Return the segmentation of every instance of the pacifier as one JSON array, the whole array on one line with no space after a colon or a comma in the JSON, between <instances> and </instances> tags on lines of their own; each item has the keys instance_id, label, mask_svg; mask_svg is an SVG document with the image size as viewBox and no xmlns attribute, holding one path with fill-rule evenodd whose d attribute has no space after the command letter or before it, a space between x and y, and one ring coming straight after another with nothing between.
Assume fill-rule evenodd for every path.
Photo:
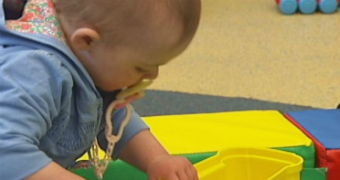
<instances>
[{"instance_id":1,"label":"pacifier","mask_svg":"<svg viewBox=\"0 0 340 180\"><path fill-rule=\"evenodd\" d=\"M144 91L147 87L151 85L153 81L151 80L145 80L135 85L122 90L116 97L118 99L123 99L125 100L124 103L120 104L115 107L117 109L119 109L132 102L141 98L145 96L145 91Z\"/></svg>"}]
</instances>

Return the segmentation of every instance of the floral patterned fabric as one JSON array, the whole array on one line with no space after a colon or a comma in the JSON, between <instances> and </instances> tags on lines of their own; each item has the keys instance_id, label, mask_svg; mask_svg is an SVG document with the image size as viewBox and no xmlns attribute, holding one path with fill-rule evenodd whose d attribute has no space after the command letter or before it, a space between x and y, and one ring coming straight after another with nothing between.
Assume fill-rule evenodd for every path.
<instances>
[{"instance_id":1,"label":"floral patterned fabric","mask_svg":"<svg viewBox=\"0 0 340 180\"><path fill-rule=\"evenodd\" d=\"M17 20L7 20L6 23L7 28L12 30L26 33L43 34L48 36L53 37L63 42L65 42L64 34L59 23L57 19L55 10L54 5L51 0L28 0L25 6L22 17ZM13 2L13 6L17 3L16 5L20 5L17 0L8 0L3 3L9 2Z\"/></svg>"}]
</instances>

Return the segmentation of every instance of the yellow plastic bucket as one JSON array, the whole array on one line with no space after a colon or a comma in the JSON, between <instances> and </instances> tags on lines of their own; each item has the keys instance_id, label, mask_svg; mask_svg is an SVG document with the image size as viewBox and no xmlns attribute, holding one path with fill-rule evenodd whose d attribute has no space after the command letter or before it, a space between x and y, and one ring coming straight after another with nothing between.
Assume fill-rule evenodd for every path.
<instances>
[{"instance_id":1,"label":"yellow plastic bucket","mask_svg":"<svg viewBox=\"0 0 340 180\"><path fill-rule=\"evenodd\" d=\"M277 150L261 148L230 148L222 151L210 158L195 164L201 180L300 180L300 171L302 170L303 158L295 154Z\"/></svg>"}]
</instances>

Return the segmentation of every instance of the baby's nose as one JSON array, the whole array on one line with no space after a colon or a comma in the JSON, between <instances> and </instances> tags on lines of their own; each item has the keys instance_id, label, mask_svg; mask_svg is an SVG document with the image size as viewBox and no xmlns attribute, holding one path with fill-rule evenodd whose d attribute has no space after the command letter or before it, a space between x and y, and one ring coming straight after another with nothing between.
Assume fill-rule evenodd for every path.
<instances>
[{"instance_id":1,"label":"baby's nose","mask_svg":"<svg viewBox=\"0 0 340 180\"><path fill-rule=\"evenodd\" d=\"M158 77L159 69L158 67L154 69L146 74L145 73L144 79L154 80L155 79Z\"/></svg>"}]
</instances>

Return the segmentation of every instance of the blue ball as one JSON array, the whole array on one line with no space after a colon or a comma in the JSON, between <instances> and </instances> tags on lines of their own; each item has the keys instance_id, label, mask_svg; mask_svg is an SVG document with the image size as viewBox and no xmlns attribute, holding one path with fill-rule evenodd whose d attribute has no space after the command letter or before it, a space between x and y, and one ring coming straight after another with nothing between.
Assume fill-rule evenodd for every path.
<instances>
[{"instance_id":1,"label":"blue ball","mask_svg":"<svg viewBox=\"0 0 340 180\"><path fill-rule=\"evenodd\" d=\"M317 1L315 0L300 0L299 3L299 9L301 13L306 14L311 14L315 12L317 8Z\"/></svg>"},{"instance_id":2,"label":"blue ball","mask_svg":"<svg viewBox=\"0 0 340 180\"><path fill-rule=\"evenodd\" d=\"M297 0L282 0L279 5L280 11L285 14L293 14L297 11L298 5Z\"/></svg>"},{"instance_id":3,"label":"blue ball","mask_svg":"<svg viewBox=\"0 0 340 180\"><path fill-rule=\"evenodd\" d=\"M319 2L319 7L320 11L327 14L334 13L336 10L337 12L338 6L339 4L337 0L321 0L320 4Z\"/></svg>"}]
</instances>

